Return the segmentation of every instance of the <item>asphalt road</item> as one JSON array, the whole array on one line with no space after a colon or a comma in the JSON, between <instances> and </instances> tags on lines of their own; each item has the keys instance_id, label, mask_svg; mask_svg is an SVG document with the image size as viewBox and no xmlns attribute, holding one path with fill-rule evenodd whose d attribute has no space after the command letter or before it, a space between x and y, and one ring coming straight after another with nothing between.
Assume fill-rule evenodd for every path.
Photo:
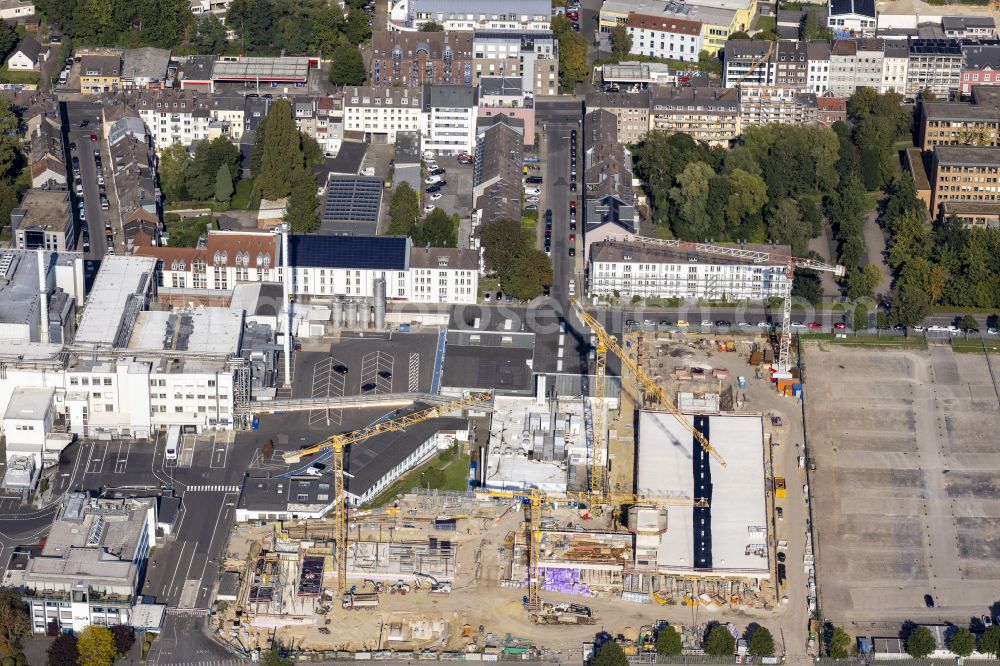
<instances>
[{"instance_id":1,"label":"asphalt road","mask_svg":"<svg viewBox=\"0 0 1000 666\"><path fill-rule=\"evenodd\" d=\"M72 207L81 232L77 245L78 249L83 250L82 227L86 224L90 237L90 249L85 256L91 260L100 260L107 252L105 237L105 221L115 221L113 226L118 249L122 249L120 224L114 208L116 202L111 195L113 188L112 184L110 155L101 130L101 106L89 102L73 101L63 103L64 125L67 147L75 143L77 150L70 150L71 157L76 156L80 161L81 178L84 194L82 198L86 215L86 223L81 222L78 214L80 197L75 193L74 184L70 182ZM108 194L110 209L104 212L100 206L100 191L94 150L100 150L104 169L105 189ZM85 120L88 125L80 127ZM91 136L95 137L96 141L91 141ZM72 163L67 166L72 170Z\"/></svg>"}]
</instances>

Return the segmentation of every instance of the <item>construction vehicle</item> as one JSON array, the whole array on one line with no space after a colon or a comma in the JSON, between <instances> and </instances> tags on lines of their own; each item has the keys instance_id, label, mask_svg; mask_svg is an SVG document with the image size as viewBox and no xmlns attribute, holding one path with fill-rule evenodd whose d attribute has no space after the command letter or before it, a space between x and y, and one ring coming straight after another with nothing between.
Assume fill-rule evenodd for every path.
<instances>
[{"instance_id":1,"label":"construction vehicle","mask_svg":"<svg viewBox=\"0 0 1000 666\"><path fill-rule=\"evenodd\" d=\"M404 430L414 425L467 407L480 406L492 399L491 393L475 392L462 397L409 414L379 422L361 429L329 437L318 443L299 450L284 453L282 457L286 463L297 463L307 456L327 451L332 453L330 464L333 475L333 513L336 544L336 557L338 570L337 583L339 593L343 593L346 588L347 572L347 526L348 521L345 490L344 450L346 446L363 442L379 434Z\"/></svg>"},{"instance_id":2,"label":"construction vehicle","mask_svg":"<svg viewBox=\"0 0 1000 666\"><path fill-rule=\"evenodd\" d=\"M787 496L786 481L785 477L774 477L773 481L775 497L778 498L784 498Z\"/></svg>"},{"instance_id":3,"label":"construction vehicle","mask_svg":"<svg viewBox=\"0 0 1000 666\"><path fill-rule=\"evenodd\" d=\"M830 272L839 277L843 277L846 272L845 266L828 264L816 260L796 257L775 253L746 249L738 245L726 246L677 240L660 239L630 235L624 238L624 242L634 242L649 245L664 246L701 253L746 259L756 264L783 264L786 269L786 279L784 283L782 322L779 352L774 368L778 372L787 372L791 366L790 359L791 325L791 294L795 269L799 268L819 271Z\"/></svg>"},{"instance_id":4,"label":"construction vehicle","mask_svg":"<svg viewBox=\"0 0 1000 666\"><path fill-rule=\"evenodd\" d=\"M372 609L378 607L379 603L379 599L377 593L347 593L342 596L342 607L346 610Z\"/></svg>"}]
</instances>

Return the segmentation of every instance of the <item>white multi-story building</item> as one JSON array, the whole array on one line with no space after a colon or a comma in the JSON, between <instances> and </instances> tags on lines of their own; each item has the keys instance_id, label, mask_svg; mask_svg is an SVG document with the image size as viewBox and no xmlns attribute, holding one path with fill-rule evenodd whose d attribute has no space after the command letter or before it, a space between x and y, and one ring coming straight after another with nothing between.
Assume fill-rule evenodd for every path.
<instances>
[{"instance_id":1,"label":"white multi-story building","mask_svg":"<svg viewBox=\"0 0 1000 666\"><path fill-rule=\"evenodd\" d=\"M383 135L388 143L395 143L397 131L421 131L423 127L423 108L422 104L423 92L421 88L394 88L353 87L347 89L344 96L344 131L363 132L368 137Z\"/></svg>"},{"instance_id":2,"label":"white multi-story building","mask_svg":"<svg viewBox=\"0 0 1000 666\"><path fill-rule=\"evenodd\" d=\"M477 89L471 86L453 85L432 85L427 87L424 94L425 123L422 146L426 150L445 155L472 154L475 144L476 122L478 113L476 101Z\"/></svg>"},{"instance_id":3,"label":"white multi-story building","mask_svg":"<svg viewBox=\"0 0 1000 666\"><path fill-rule=\"evenodd\" d=\"M550 29L551 5L548 0L507 0L499 5L491 0L467 0L461 4L448 0L396 0L390 4L389 29L400 31L419 31L427 22L442 25L445 31L453 31L483 29L504 30L546 30Z\"/></svg>"},{"instance_id":4,"label":"white multi-story building","mask_svg":"<svg viewBox=\"0 0 1000 666\"><path fill-rule=\"evenodd\" d=\"M780 262L768 263L752 263L745 260L718 255L693 252L668 246L633 242L604 242L590 245L588 261L588 290L591 295L605 296L618 295L625 299L633 297L701 298L732 301L743 300L756 300L785 295L787 285L786 266ZM743 249L789 254L789 247L743 245Z\"/></svg>"},{"instance_id":5,"label":"white multi-story building","mask_svg":"<svg viewBox=\"0 0 1000 666\"><path fill-rule=\"evenodd\" d=\"M909 61L908 50L905 44L896 43L887 39L884 43L884 50L882 64L881 84L879 88L880 93L895 92L905 94Z\"/></svg>"},{"instance_id":6,"label":"white multi-story building","mask_svg":"<svg viewBox=\"0 0 1000 666\"><path fill-rule=\"evenodd\" d=\"M158 151L177 143L187 147L196 141L209 139L209 126L211 122L211 114L205 99L190 91L168 89L143 91L134 98L133 104L149 130L155 147Z\"/></svg>"},{"instance_id":7,"label":"white multi-story building","mask_svg":"<svg viewBox=\"0 0 1000 666\"><path fill-rule=\"evenodd\" d=\"M159 286L165 289L186 289L229 290L239 282L276 282L280 280L279 253L279 238L272 232L210 231L205 248L155 247L137 247L136 254L140 256L154 257L158 261L157 272Z\"/></svg>"},{"instance_id":8,"label":"white multi-story building","mask_svg":"<svg viewBox=\"0 0 1000 666\"><path fill-rule=\"evenodd\" d=\"M558 43L551 31L476 30L473 34L473 45L475 74L477 78L481 76L521 76L524 83L524 89L537 96L558 94Z\"/></svg>"},{"instance_id":9,"label":"white multi-story building","mask_svg":"<svg viewBox=\"0 0 1000 666\"><path fill-rule=\"evenodd\" d=\"M626 27L632 39L631 53L644 56L686 61L697 61L702 47L702 21L663 16L650 15L633 12L628 15Z\"/></svg>"},{"instance_id":10,"label":"white multi-story building","mask_svg":"<svg viewBox=\"0 0 1000 666\"><path fill-rule=\"evenodd\" d=\"M444 303L473 304L477 301L478 281L478 254L474 251L445 248L413 248L410 253L409 282L409 300L418 303Z\"/></svg>"},{"instance_id":11,"label":"white multi-story building","mask_svg":"<svg viewBox=\"0 0 1000 666\"><path fill-rule=\"evenodd\" d=\"M820 96L829 90L830 80L830 64L831 48L830 43L825 40L812 40L807 45L807 63L808 91Z\"/></svg>"},{"instance_id":12,"label":"white multi-story building","mask_svg":"<svg viewBox=\"0 0 1000 666\"><path fill-rule=\"evenodd\" d=\"M78 632L91 625L103 626L128 625L146 571L148 554L156 544L156 499L98 499L76 491L63 497L59 513L53 522L40 553L15 555L23 566L13 567L5 583L22 589L22 598L28 606L34 633L43 634L50 629Z\"/></svg>"}]
</instances>

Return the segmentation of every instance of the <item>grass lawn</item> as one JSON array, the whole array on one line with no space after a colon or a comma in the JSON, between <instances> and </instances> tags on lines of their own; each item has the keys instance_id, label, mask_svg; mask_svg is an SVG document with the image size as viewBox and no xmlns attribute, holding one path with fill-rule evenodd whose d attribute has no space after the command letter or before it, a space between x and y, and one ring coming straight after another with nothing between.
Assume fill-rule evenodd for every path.
<instances>
[{"instance_id":1,"label":"grass lawn","mask_svg":"<svg viewBox=\"0 0 1000 666\"><path fill-rule=\"evenodd\" d=\"M1000 352L1000 340L994 339L987 340L952 338L951 345L954 352L959 353L983 353L985 344L985 350L991 353L995 353Z\"/></svg>"},{"instance_id":2,"label":"grass lawn","mask_svg":"<svg viewBox=\"0 0 1000 666\"><path fill-rule=\"evenodd\" d=\"M823 342L848 347L879 349L912 349L925 350L927 346L926 339L918 336L884 336L880 337L864 336L849 336L845 338L835 338L833 334L823 333L821 334L800 334L799 336L802 342Z\"/></svg>"},{"instance_id":3,"label":"grass lawn","mask_svg":"<svg viewBox=\"0 0 1000 666\"><path fill-rule=\"evenodd\" d=\"M230 208L241 210L259 209L261 196L259 191L253 189L253 180L243 179L237 185L236 190L230 204Z\"/></svg>"},{"instance_id":4,"label":"grass lawn","mask_svg":"<svg viewBox=\"0 0 1000 666\"><path fill-rule=\"evenodd\" d=\"M230 204L216 202L212 200L202 201L191 200L193 201L182 201L172 202L164 205L164 211L168 212L176 210L208 209L217 212L223 212L231 208Z\"/></svg>"},{"instance_id":5,"label":"grass lawn","mask_svg":"<svg viewBox=\"0 0 1000 666\"><path fill-rule=\"evenodd\" d=\"M450 491L464 491L468 486L468 480L470 455L463 453L454 458L451 451L444 451L427 463L412 470L397 480L376 497L369 506L378 507L390 503L400 494L407 492L414 488L419 487Z\"/></svg>"},{"instance_id":6,"label":"grass lawn","mask_svg":"<svg viewBox=\"0 0 1000 666\"><path fill-rule=\"evenodd\" d=\"M500 286L498 280L492 279L480 279L478 285L478 296L481 297L488 292L492 293L499 290Z\"/></svg>"},{"instance_id":7,"label":"grass lawn","mask_svg":"<svg viewBox=\"0 0 1000 666\"><path fill-rule=\"evenodd\" d=\"M207 234L207 228L210 224L212 229L217 229L218 225L213 217L207 216L188 218L179 218L175 215L168 215L165 219L169 240L169 247L195 247L200 236Z\"/></svg>"},{"instance_id":8,"label":"grass lawn","mask_svg":"<svg viewBox=\"0 0 1000 666\"><path fill-rule=\"evenodd\" d=\"M38 84L40 81L40 73L33 71L29 72L23 71L10 71L5 64L0 70L0 82L6 83L23 84Z\"/></svg>"},{"instance_id":9,"label":"grass lawn","mask_svg":"<svg viewBox=\"0 0 1000 666\"><path fill-rule=\"evenodd\" d=\"M761 31L770 30L776 30L776 17L772 16L760 16L753 30Z\"/></svg>"}]
</instances>

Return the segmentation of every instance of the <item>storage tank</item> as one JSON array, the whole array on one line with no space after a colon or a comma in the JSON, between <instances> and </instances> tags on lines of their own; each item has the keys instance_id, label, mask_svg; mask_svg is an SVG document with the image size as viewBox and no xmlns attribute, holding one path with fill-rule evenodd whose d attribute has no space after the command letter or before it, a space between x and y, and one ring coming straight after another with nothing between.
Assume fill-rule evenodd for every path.
<instances>
[{"instance_id":1,"label":"storage tank","mask_svg":"<svg viewBox=\"0 0 1000 666\"><path fill-rule=\"evenodd\" d=\"M374 282L374 328L377 330L383 330L385 327L386 303L386 283L384 278L377 278Z\"/></svg>"},{"instance_id":2,"label":"storage tank","mask_svg":"<svg viewBox=\"0 0 1000 666\"><path fill-rule=\"evenodd\" d=\"M356 327L356 304L352 301L345 301L344 306L344 328L351 329Z\"/></svg>"},{"instance_id":3,"label":"storage tank","mask_svg":"<svg viewBox=\"0 0 1000 666\"><path fill-rule=\"evenodd\" d=\"M335 296L332 301L332 324L334 329L337 330L341 329L344 325L344 303L342 297L339 296Z\"/></svg>"}]
</instances>

